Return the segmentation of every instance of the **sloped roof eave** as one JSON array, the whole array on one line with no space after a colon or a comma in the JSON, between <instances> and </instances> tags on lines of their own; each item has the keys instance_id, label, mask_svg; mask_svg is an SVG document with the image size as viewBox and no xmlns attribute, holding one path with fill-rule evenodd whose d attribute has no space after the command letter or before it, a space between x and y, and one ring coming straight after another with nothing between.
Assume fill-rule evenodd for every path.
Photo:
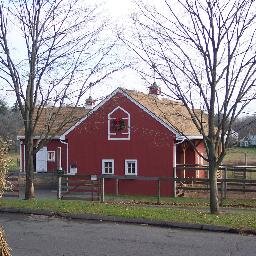
<instances>
[{"instance_id":1,"label":"sloped roof eave","mask_svg":"<svg viewBox=\"0 0 256 256\"><path fill-rule=\"evenodd\" d=\"M80 120L74 125L71 127L65 132L60 136L60 140L65 140L67 135L85 120L87 119L89 115L90 115L96 111L110 99L115 95L118 93L121 93L131 101L156 120L174 134L175 134L176 137L181 135L173 126L159 117L157 117L154 113L144 106L131 96L123 89L122 88L118 88L115 90L89 112L85 117Z\"/></svg>"},{"instance_id":2,"label":"sloped roof eave","mask_svg":"<svg viewBox=\"0 0 256 256\"><path fill-rule=\"evenodd\" d=\"M82 118L72 126L68 129L62 134L60 136L60 140L64 140L66 139L66 135L67 135L72 131L78 126L92 114L96 111L106 102L112 97L119 91L120 91L120 88L118 88L115 90L110 94L103 100L98 104L91 110L87 113L85 117Z\"/></svg>"},{"instance_id":3,"label":"sloped roof eave","mask_svg":"<svg viewBox=\"0 0 256 256\"><path fill-rule=\"evenodd\" d=\"M180 135L182 136L178 136L176 139L181 141L182 140L187 140L185 139L190 140L196 140L197 139L202 140L203 139L203 135Z\"/></svg>"},{"instance_id":4,"label":"sloped roof eave","mask_svg":"<svg viewBox=\"0 0 256 256\"><path fill-rule=\"evenodd\" d=\"M17 138L17 140L20 140L25 139L25 136L23 135L18 135ZM37 135L32 138L34 139L40 139L45 137ZM60 136L56 136L58 135L51 137L51 139L59 139L62 137Z\"/></svg>"}]
</instances>

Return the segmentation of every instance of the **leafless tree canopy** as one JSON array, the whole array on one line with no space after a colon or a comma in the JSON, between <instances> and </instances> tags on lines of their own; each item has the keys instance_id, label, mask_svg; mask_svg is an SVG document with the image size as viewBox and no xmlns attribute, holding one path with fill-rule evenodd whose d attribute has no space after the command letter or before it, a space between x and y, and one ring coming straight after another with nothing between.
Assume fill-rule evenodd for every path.
<instances>
[{"instance_id":1,"label":"leafless tree canopy","mask_svg":"<svg viewBox=\"0 0 256 256\"><path fill-rule=\"evenodd\" d=\"M19 109L23 118L25 138L27 180L32 185L33 161L33 154L54 135L50 128L45 130L38 142L36 149L33 141L33 137L38 121L46 106L52 108L54 115L49 113L49 127L54 126L54 117L63 106L72 103L72 106L77 106L88 89L97 84L124 66L117 59L113 52L116 45L116 41L107 29L107 23L101 18L97 7L89 5L87 1L79 0L15 0L13 1L2 1L0 8L0 77L4 85L12 89L15 93ZM55 129L55 133L61 130L73 117L71 112L60 125L59 129Z\"/></svg>"},{"instance_id":2,"label":"leafless tree canopy","mask_svg":"<svg viewBox=\"0 0 256 256\"><path fill-rule=\"evenodd\" d=\"M38 1L20 0L3 3L0 8L0 34L1 38L0 43L1 50L0 55L0 75L5 84L10 86L14 90L24 120L26 120L26 108L33 108L36 106L37 115L40 115L41 108L50 104L52 106L61 106L67 103L77 104L88 88L99 82L118 69L111 54L111 50L115 47L115 41L110 39L105 31L106 25L104 21L97 18L99 14L96 7L86 7L82 1L76 0L69 1L65 0L50 1L42 0Z\"/></svg>"},{"instance_id":3,"label":"leafless tree canopy","mask_svg":"<svg viewBox=\"0 0 256 256\"><path fill-rule=\"evenodd\" d=\"M255 57L256 51L256 22L256 2L249 0L216 0L212 1L206 0L165 0L157 2L160 7L149 6L138 0L137 4L140 14L133 16L135 31L135 41L128 38L123 39L129 47L133 49L156 73L160 83L168 88L167 92L168 96L178 99L186 106L197 128L203 136L207 153L207 160L213 171L212 177L214 177L216 169L223 159L231 132L231 126L236 118L255 97L256 61ZM203 125L203 112L208 114L208 126ZM217 114L217 123L214 118ZM143 69L142 74L147 75Z\"/></svg>"},{"instance_id":4,"label":"leafless tree canopy","mask_svg":"<svg viewBox=\"0 0 256 256\"><path fill-rule=\"evenodd\" d=\"M164 0L160 9L137 3L141 13L133 18L137 33L137 44L129 40L129 44L150 66L155 68L159 79L169 88L169 96L182 101L190 110L196 125L205 138L211 136L216 143L216 149L220 142L225 142L226 135L230 135L230 128L235 119L255 96L255 66L256 62L255 55L256 48L255 2L250 0L238 1L209 1L203 0L199 1L183 0L172 1ZM201 121L201 117L198 113L197 109L209 114L209 130L205 130ZM215 113L219 115L216 130L211 120Z\"/></svg>"}]
</instances>

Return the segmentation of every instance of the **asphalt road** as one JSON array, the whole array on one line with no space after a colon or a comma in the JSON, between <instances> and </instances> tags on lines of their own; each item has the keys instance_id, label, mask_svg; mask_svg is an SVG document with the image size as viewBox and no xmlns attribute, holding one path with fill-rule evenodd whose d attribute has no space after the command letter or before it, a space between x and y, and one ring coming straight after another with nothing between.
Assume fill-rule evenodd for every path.
<instances>
[{"instance_id":1,"label":"asphalt road","mask_svg":"<svg viewBox=\"0 0 256 256\"><path fill-rule=\"evenodd\" d=\"M143 225L128 225L111 223L95 222L75 221L35 215L5 214L0 214L0 223L4 227L13 256L37 256L41 255L80 256L86 255L101 256L129 256L133 255L140 256L145 255L149 256L168 255L180 256L184 255L199 256L209 256L213 255L220 256L244 256L256 256L256 236L246 236L234 234L172 229L152 227Z\"/></svg>"}]
</instances>

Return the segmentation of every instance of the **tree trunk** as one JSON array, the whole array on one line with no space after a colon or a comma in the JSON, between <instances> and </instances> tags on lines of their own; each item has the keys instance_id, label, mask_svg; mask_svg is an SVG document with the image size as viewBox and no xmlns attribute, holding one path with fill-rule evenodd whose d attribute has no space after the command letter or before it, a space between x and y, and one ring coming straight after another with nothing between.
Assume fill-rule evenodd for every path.
<instances>
[{"instance_id":1,"label":"tree trunk","mask_svg":"<svg viewBox=\"0 0 256 256\"><path fill-rule=\"evenodd\" d=\"M25 194L25 198L26 200L31 199L35 197L34 192L34 186L33 182L34 178L34 159L33 144L33 140L32 136L28 136L26 141L25 142L25 167L26 177Z\"/></svg>"},{"instance_id":2,"label":"tree trunk","mask_svg":"<svg viewBox=\"0 0 256 256\"><path fill-rule=\"evenodd\" d=\"M214 162L209 162L209 176L210 194L210 210L211 214L219 214L219 206L218 195L217 178L217 167L215 162L213 161Z\"/></svg>"}]
</instances>

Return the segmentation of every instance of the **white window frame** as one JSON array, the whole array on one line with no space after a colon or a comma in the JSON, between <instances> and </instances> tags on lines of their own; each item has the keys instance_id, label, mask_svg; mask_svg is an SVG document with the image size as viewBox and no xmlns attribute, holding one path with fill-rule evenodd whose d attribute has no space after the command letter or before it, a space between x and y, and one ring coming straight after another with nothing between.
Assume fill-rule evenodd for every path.
<instances>
[{"instance_id":1,"label":"white window frame","mask_svg":"<svg viewBox=\"0 0 256 256\"><path fill-rule=\"evenodd\" d=\"M126 159L125 162L125 175L132 176L137 176L138 174L138 168L137 159ZM134 163L135 165L135 173L129 173L128 170L128 163Z\"/></svg>"},{"instance_id":2,"label":"white window frame","mask_svg":"<svg viewBox=\"0 0 256 256\"><path fill-rule=\"evenodd\" d=\"M118 106L112 111L108 114L108 140L130 140L130 129L131 123L130 116L129 112L128 112L124 109L122 107ZM127 135L127 137L113 137L111 136L116 136L116 133L112 133L111 130L111 122L116 118L112 118L111 116L116 110L120 110L123 111L126 115L127 113L127 117L122 117L122 119L127 120L128 127L127 128L128 132L123 132L120 134L124 135Z\"/></svg>"},{"instance_id":3,"label":"white window frame","mask_svg":"<svg viewBox=\"0 0 256 256\"><path fill-rule=\"evenodd\" d=\"M114 173L114 159L102 159L102 174L111 175L115 174ZM111 162L112 164L112 173L106 172L105 171L105 163L108 163L106 162Z\"/></svg>"},{"instance_id":4,"label":"white window frame","mask_svg":"<svg viewBox=\"0 0 256 256\"><path fill-rule=\"evenodd\" d=\"M55 162L55 160L56 156L54 155L56 155L55 152L56 151L47 151L47 161L50 162ZM53 154L53 157L52 158L48 157L52 154Z\"/></svg>"}]
</instances>

